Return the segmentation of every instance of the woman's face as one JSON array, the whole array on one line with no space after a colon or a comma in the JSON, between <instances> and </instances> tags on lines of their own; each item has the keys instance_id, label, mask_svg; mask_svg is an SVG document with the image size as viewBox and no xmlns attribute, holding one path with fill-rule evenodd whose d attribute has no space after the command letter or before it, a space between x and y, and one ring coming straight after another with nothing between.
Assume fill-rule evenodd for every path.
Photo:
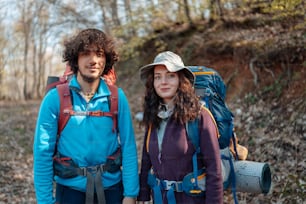
<instances>
[{"instance_id":1,"label":"woman's face","mask_svg":"<svg viewBox=\"0 0 306 204\"><path fill-rule=\"evenodd\" d=\"M165 66L163 65L156 65L154 68L154 83L153 83L155 91L156 91L157 95L163 99L163 102L167 104L167 103L171 101L171 100L175 95L177 91L179 84L179 77L177 72L169 72Z\"/></svg>"}]
</instances>

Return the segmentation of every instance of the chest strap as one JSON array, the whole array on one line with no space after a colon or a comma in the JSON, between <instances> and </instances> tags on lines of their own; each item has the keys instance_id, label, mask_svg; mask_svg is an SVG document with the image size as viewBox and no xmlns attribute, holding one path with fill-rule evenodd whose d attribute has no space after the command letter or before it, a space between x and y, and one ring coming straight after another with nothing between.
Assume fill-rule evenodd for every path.
<instances>
[{"instance_id":1,"label":"chest strap","mask_svg":"<svg viewBox=\"0 0 306 204\"><path fill-rule=\"evenodd\" d=\"M177 192L183 192L182 183L182 181L173 181L165 180L161 180L157 178L156 179L159 184L160 182L160 184L162 190L167 190L167 191L171 189L172 189Z\"/></svg>"},{"instance_id":2,"label":"chest strap","mask_svg":"<svg viewBox=\"0 0 306 204\"><path fill-rule=\"evenodd\" d=\"M91 116L100 117L104 116L113 117L114 114L110 112L96 111L75 111L66 109L66 110L62 111L65 113L63 114L69 114L71 117L72 115L79 116Z\"/></svg>"},{"instance_id":3,"label":"chest strap","mask_svg":"<svg viewBox=\"0 0 306 204\"><path fill-rule=\"evenodd\" d=\"M162 180L157 178L153 173L149 172L148 175L148 183L150 187L151 187L153 191L154 201L157 203L163 203L162 198L162 191L167 191L167 199L169 204L176 204L176 200L175 197L174 192L183 192L183 182L181 181L176 181Z\"/></svg>"},{"instance_id":4,"label":"chest strap","mask_svg":"<svg viewBox=\"0 0 306 204\"><path fill-rule=\"evenodd\" d=\"M66 125L71 115L77 115L78 113L73 110L73 109L70 90L69 85L68 83L64 83L56 86L57 90L59 94L60 102L60 108L58 124L58 136L59 138L60 134ZM117 86L113 85L108 85L109 91L110 89L111 94L109 98L110 112L94 111L83 112L79 113L82 115L95 116L105 116L112 117L113 121L113 125L112 130L114 132L118 131L118 118L117 120L118 112L118 90Z\"/></svg>"}]
</instances>

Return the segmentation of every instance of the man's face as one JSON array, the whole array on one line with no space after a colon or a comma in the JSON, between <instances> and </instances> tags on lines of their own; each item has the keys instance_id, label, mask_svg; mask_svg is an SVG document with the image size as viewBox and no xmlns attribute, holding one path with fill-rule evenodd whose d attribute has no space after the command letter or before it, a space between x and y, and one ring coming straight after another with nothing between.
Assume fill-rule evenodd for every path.
<instances>
[{"instance_id":1,"label":"man's face","mask_svg":"<svg viewBox=\"0 0 306 204\"><path fill-rule=\"evenodd\" d=\"M89 83L90 83L100 78L104 70L106 62L106 58L103 50L99 50L94 46L90 46L83 51L79 53L78 58L78 75L80 75L81 79Z\"/></svg>"}]
</instances>

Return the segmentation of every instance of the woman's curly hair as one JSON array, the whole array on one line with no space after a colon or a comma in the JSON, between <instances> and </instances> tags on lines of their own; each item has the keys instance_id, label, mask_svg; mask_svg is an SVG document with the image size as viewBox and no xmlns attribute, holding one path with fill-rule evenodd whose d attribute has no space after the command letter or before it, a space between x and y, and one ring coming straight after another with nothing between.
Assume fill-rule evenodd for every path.
<instances>
[{"instance_id":1,"label":"woman's curly hair","mask_svg":"<svg viewBox=\"0 0 306 204\"><path fill-rule=\"evenodd\" d=\"M183 124L190 120L195 119L199 114L201 106L199 99L196 95L194 91L193 86L188 78L185 76L183 70L178 71L179 81L179 85L178 89L174 98L174 105L175 103L174 110L172 116L176 122ZM144 115L143 119L142 124L148 127L149 124L152 124L153 126L158 128L161 120L157 115L159 110L159 106L162 102L162 98L158 96L155 90L153 84L154 80L153 76L154 70L154 69L149 73L145 84L146 88L143 106L144 110Z\"/></svg>"},{"instance_id":2,"label":"woman's curly hair","mask_svg":"<svg viewBox=\"0 0 306 204\"><path fill-rule=\"evenodd\" d=\"M102 75L107 74L113 67L114 63L118 61L118 54L115 50L115 43L113 39L112 39L103 32L97 29L90 28L83 30L75 36L68 40L64 42L64 47L65 49L63 53L63 62L68 62L73 72L76 74L78 70L78 57L79 53L83 51L87 48L92 45L96 46L98 50L103 50L105 54L106 58L106 62L104 70Z\"/></svg>"}]
</instances>

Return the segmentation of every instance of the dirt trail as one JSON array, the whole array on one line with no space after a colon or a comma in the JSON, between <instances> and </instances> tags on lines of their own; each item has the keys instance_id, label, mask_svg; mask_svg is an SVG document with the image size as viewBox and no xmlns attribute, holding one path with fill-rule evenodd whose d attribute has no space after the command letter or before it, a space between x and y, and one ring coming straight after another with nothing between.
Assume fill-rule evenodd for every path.
<instances>
[{"instance_id":1,"label":"dirt trail","mask_svg":"<svg viewBox=\"0 0 306 204\"><path fill-rule=\"evenodd\" d=\"M267 162L271 165L273 186L269 195L254 195L246 193L238 193L238 198L241 203L255 204L262 203L301 203L305 202L305 187L306 161L304 155L306 148L305 142L306 138L305 128L306 114L306 107L305 94L300 96L287 99L273 100L268 103L261 99L256 100L247 96L243 99L234 101L229 105L236 116L235 121L240 142L248 147L250 153L248 159L252 161ZM0 149L0 204L9 203L11 204L16 203L35 203L32 176L32 148L35 123L40 101L32 101L24 103L0 102L0 138L1 142ZM137 138L137 142L140 154L142 142L143 131L138 128L138 124L135 121L135 127ZM232 203L231 192L225 192L225 203Z\"/></svg>"}]
</instances>

